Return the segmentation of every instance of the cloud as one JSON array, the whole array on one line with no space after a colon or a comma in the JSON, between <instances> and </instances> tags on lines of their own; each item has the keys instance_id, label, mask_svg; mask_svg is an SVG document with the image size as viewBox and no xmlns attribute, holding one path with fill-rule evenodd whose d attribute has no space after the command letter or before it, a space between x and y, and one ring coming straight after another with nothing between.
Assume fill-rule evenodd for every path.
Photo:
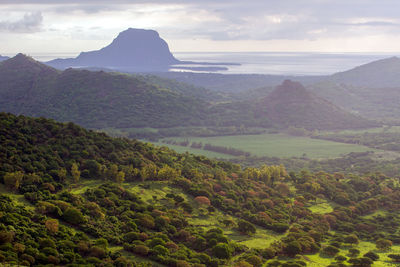
<instances>
[{"instance_id":1,"label":"cloud","mask_svg":"<svg viewBox=\"0 0 400 267\"><path fill-rule=\"evenodd\" d=\"M14 32L23 33L28 33L37 32L41 30L43 19L41 12L34 12L30 13L26 13L22 18L15 21L0 21L0 31L7 32L11 32L16 33Z\"/></svg>"},{"instance_id":2,"label":"cloud","mask_svg":"<svg viewBox=\"0 0 400 267\"><path fill-rule=\"evenodd\" d=\"M219 41L230 40L314 40L324 38L348 38L370 36L381 34L391 35L400 33L400 21L397 14L400 7L400 1L396 0L323 0L254 0L248 1L234 0L114 0L0 0L0 12L3 8L5 15L10 11L27 12L38 11L31 13L27 13L22 20L14 17L0 23L0 31L29 32L39 31L42 27L53 32L65 34L69 32L77 33L76 38L87 39L93 35L93 28L97 29L96 36L105 36L103 39L110 38L112 29L114 35L128 27L149 28L155 29L167 38L178 39L205 39ZM42 25L42 12L46 18L46 24ZM75 31L76 27L80 27L80 32Z\"/></svg>"}]
</instances>

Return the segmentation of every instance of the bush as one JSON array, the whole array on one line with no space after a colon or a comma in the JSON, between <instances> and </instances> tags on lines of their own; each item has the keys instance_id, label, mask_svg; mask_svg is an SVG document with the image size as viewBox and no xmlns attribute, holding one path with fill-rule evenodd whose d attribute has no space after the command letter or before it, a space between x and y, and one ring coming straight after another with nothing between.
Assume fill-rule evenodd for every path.
<instances>
[{"instance_id":1,"label":"bush","mask_svg":"<svg viewBox=\"0 0 400 267\"><path fill-rule=\"evenodd\" d=\"M70 207L72 208L67 208L63 215L63 219L69 223L74 224L76 225L85 223L86 221L85 217L83 215L80 210Z\"/></svg>"},{"instance_id":2,"label":"bush","mask_svg":"<svg viewBox=\"0 0 400 267\"><path fill-rule=\"evenodd\" d=\"M276 232L278 233L282 233L286 232L289 227L289 225L285 223L275 223L271 225L271 229Z\"/></svg>"},{"instance_id":3,"label":"bush","mask_svg":"<svg viewBox=\"0 0 400 267\"><path fill-rule=\"evenodd\" d=\"M229 245L225 243L219 243L215 245L212 250L214 256L221 259L228 259L231 257L231 253Z\"/></svg>"},{"instance_id":4,"label":"bush","mask_svg":"<svg viewBox=\"0 0 400 267\"><path fill-rule=\"evenodd\" d=\"M381 250L385 250L390 248L392 246L392 242L391 241L386 239L381 238L376 241L376 245L377 249Z\"/></svg>"},{"instance_id":5,"label":"bush","mask_svg":"<svg viewBox=\"0 0 400 267\"><path fill-rule=\"evenodd\" d=\"M148 254L150 250L147 246L143 245L138 245L133 248L133 252L139 255L144 256L148 255Z\"/></svg>"},{"instance_id":6,"label":"bush","mask_svg":"<svg viewBox=\"0 0 400 267\"><path fill-rule=\"evenodd\" d=\"M262 265L262 261L260 257L255 255L253 255L249 257L245 260L248 262L253 266L256 267L258 267Z\"/></svg>"},{"instance_id":7,"label":"bush","mask_svg":"<svg viewBox=\"0 0 400 267\"><path fill-rule=\"evenodd\" d=\"M355 257L359 255L360 253L360 251L359 250L354 248L350 248L349 250L349 254L351 257Z\"/></svg>"},{"instance_id":8,"label":"bush","mask_svg":"<svg viewBox=\"0 0 400 267\"><path fill-rule=\"evenodd\" d=\"M292 256L293 256L300 253L301 251L301 246L298 241L291 241L285 246L284 251L287 255Z\"/></svg>"},{"instance_id":9,"label":"bush","mask_svg":"<svg viewBox=\"0 0 400 267\"><path fill-rule=\"evenodd\" d=\"M240 220L238 223L238 228L239 232L246 234L254 234L256 232L256 228L250 223L244 220Z\"/></svg>"},{"instance_id":10,"label":"bush","mask_svg":"<svg viewBox=\"0 0 400 267\"><path fill-rule=\"evenodd\" d=\"M373 252L374 251L371 251L367 252L365 255L364 253L364 257L370 258L371 260L375 261L379 259L379 255Z\"/></svg>"},{"instance_id":11,"label":"bush","mask_svg":"<svg viewBox=\"0 0 400 267\"><path fill-rule=\"evenodd\" d=\"M153 248L152 249L152 253L158 256L164 256L169 254L169 250L165 247L162 245L157 245Z\"/></svg>"},{"instance_id":12,"label":"bush","mask_svg":"<svg viewBox=\"0 0 400 267\"><path fill-rule=\"evenodd\" d=\"M323 249L322 252L324 254L328 256L331 256L332 257L336 255L339 251L339 249L333 246L329 246L329 245Z\"/></svg>"},{"instance_id":13,"label":"bush","mask_svg":"<svg viewBox=\"0 0 400 267\"><path fill-rule=\"evenodd\" d=\"M342 262L347 260L347 258L345 256L339 255L335 257L335 260L339 262Z\"/></svg>"},{"instance_id":14,"label":"bush","mask_svg":"<svg viewBox=\"0 0 400 267\"><path fill-rule=\"evenodd\" d=\"M400 254L389 254L388 257L392 259L392 260L396 262L400 262Z\"/></svg>"}]
</instances>

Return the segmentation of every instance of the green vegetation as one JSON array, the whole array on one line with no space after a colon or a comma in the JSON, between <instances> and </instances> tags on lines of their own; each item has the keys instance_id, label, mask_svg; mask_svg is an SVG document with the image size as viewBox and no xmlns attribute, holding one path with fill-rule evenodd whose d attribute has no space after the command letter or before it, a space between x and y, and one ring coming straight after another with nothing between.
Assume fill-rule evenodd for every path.
<instances>
[{"instance_id":1,"label":"green vegetation","mask_svg":"<svg viewBox=\"0 0 400 267\"><path fill-rule=\"evenodd\" d=\"M70 69L60 72L20 54L13 58L0 63L0 78L2 82L0 88L0 110L21 114L49 117L62 121L72 121L91 128L97 128L116 127L120 128L131 127L168 127L188 124L190 120L198 122L202 117L206 103L203 98L182 94L183 88L174 90L161 87L148 82L150 77L140 79L133 76L118 73L94 72L84 70ZM20 99L29 94L29 98Z\"/></svg>"},{"instance_id":2,"label":"green vegetation","mask_svg":"<svg viewBox=\"0 0 400 267\"><path fill-rule=\"evenodd\" d=\"M323 133L313 136L316 138L338 142L344 143L364 145L373 148L392 151L400 152L400 132L399 127L385 127L383 128L376 128L371 130L363 131L352 131L332 132Z\"/></svg>"},{"instance_id":3,"label":"green vegetation","mask_svg":"<svg viewBox=\"0 0 400 267\"><path fill-rule=\"evenodd\" d=\"M213 137L201 137L179 138L169 138L166 140L172 140L180 143L186 139L191 143L195 142L205 144L207 143L218 146L231 147L248 152L252 155L260 157L264 156L273 157L283 157L287 158L292 157L323 158L332 158L353 152L361 152L372 151L376 150L363 146L351 144L346 144L297 136L292 136L284 134L262 134L258 135L223 136Z\"/></svg>"},{"instance_id":4,"label":"green vegetation","mask_svg":"<svg viewBox=\"0 0 400 267\"><path fill-rule=\"evenodd\" d=\"M63 124L42 118L36 119L0 113L0 181L3 185L0 204L0 263L5 264L35 265L148 266L154 263L171 266L313 266L343 263L347 266L381 266L396 261L400 242L400 213L400 188L398 180L378 173L360 176L344 173L311 172L305 171L288 173L282 165L242 168L237 165L188 154L179 154L167 148L159 148L133 140L109 137L104 134L85 130L71 123ZM19 204L22 200L31 204L29 209ZM331 207L321 212L323 203Z\"/></svg>"},{"instance_id":5,"label":"green vegetation","mask_svg":"<svg viewBox=\"0 0 400 267\"><path fill-rule=\"evenodd\" d=\"M152 76L136 76L118 73L94 72L78 69L69 69L60 72L19 53L13 58L0 63L0 110L17 114L23 114L38 117L42 116L62 121L71 121L86 127L95 129L114 128L175 128L171 130L158 131L158 134L144 130L128 135L135 138L148 137L171 136L171 131L176 131L176 127L207 127L208 134L218 134L218 128L225 128L225 134L253 133L253 128L285 128L289 126L303 127L309 130L318 129L354 129L372 127L376 124L346 112L304 90L300 84L286 81L268 96L262 99L238 101L189 85ZM288 88L294 92L288 94L282 93L282 88ZM287 85L295 84L294 89ZM303 91L305 94L296 94Z\"/></svg>"}]
</instances>

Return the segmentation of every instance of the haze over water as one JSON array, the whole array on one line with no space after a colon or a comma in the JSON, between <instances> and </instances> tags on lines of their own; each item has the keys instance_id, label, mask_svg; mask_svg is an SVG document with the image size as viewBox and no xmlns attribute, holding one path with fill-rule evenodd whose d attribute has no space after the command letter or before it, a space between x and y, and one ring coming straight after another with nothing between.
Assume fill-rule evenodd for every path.
<instances>
[{"instance_id":1,"label":"haze over water","mask_svg":"<svg viewBox=\"0 0 400 267\"><path fill-rule=\"evenodd\" d=\"M175 52L174 56L181 60L204 62L220 62L239 63L242 65L236 66L228 66L228 71L220 71L217 73L230 74L264 74L287 75L329 75L334 73L343 71L377 60L393 56L393 54L370 54L348 53L344 54L326 53L283 52L244 52L226 53L216 52L212 53L206 52Z\"/></svg>"},{"instance_id":2,"label":"haze over water","mask_svg":"<svg viewBox=\"0 0 400 267\"><path fill-rule=\"evenodd\" d=\"M286 75L329 75L338 72L344 71L366 63L397 55L386 53L363 54L359 53L318 53L296 52L173 52L174 56L179 60L201 62L211 62L238 63L242 65L233 65L227 66L229 70L219 71L216 73L229 74L263 74ZM43 53L31 54L29 55L40 61L48 61L59 57L61 58L76 57L78 54L66 53L55 54Z\"/></svg>"}]
</instances>

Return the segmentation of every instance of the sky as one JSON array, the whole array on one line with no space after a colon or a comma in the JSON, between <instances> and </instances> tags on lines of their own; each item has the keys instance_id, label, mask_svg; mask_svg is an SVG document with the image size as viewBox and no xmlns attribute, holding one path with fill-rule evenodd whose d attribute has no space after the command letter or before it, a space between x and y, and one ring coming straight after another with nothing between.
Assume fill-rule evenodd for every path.
<instances>
[{"instance_id":1,"label":"sky","mask_svg":"<svg viewBox=\"0 0 400 267\"><path fill-rule=\"evenodd\" d=\"M0 55L8 55L20 52L29 54L46 53L68 54L99 49L107 45L122 31L129 28L155 29L165 39L173 52L208 51L220 51L233 52L246 51L257 52L261 51L306 52L325 52L394 53L400 51L400 1L396 0L237 0L149 0L145 1L133 0L0 0Z\"/></svg>"}]
</instances>

